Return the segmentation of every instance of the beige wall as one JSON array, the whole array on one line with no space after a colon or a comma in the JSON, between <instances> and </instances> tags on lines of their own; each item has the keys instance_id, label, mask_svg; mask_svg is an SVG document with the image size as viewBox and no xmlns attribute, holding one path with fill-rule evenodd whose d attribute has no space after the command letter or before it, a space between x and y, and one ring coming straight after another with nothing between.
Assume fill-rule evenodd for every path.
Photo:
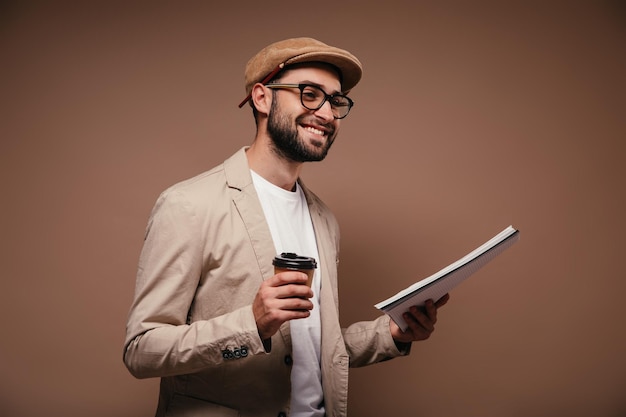
<instances>
[{"instance_id":1,"label":"beige wall","mask_svg":"<svg viewBox=\"0 0 626 417\"><path fill-rule=\"evenodd\" d=\"M625 228L625 8L621 2L375 2L321 0L316 2L184 2L32 2L15 7L4 1L0 11L0 80L1 266L0 414L4 416L150 416L156 403L158 380L134 380L121 362L126 316L133 292L135 268L149 211L159 192L172 183L212 167L253 138L251 112L236 108L243 96L242 75L245 62L260 46L285 37L309 35L353 51L365 65L365 76L352 95L357 103L327 161L305 168L304 179L333 208L342 224L341 304L344 323L377 316L372 305L414 281L438 270L511 223L522 231L522 241L453 292L431 340L415 345L410 357L351 372L351 416L495 417L504 416L626 416Z\"/></svg>"}]
</instances>

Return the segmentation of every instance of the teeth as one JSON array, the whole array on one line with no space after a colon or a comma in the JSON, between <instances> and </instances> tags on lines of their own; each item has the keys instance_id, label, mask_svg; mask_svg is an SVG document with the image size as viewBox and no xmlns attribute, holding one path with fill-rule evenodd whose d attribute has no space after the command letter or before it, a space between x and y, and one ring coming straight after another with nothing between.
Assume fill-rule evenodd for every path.
<instances>
[{"instance_id":1,"label":"teeth","mask_svg":"<svg viewBox=\"0 0 626 417\"><path fill-rule=\"evenodd\" d=\"M310 127L305 127L305 129L315 134L320 135L324 135L324 131L308 126Z\"/></svg>"}]
</instances>

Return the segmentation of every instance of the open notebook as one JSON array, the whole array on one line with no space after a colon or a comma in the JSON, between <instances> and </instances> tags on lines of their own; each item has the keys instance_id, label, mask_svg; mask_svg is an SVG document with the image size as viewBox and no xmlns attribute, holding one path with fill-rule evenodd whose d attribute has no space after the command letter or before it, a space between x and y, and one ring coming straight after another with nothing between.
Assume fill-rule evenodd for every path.
<instances>
[{"instance_id":1,"label":"open notebook","mask_svg":"<svg viewBox=\"0 0 626 417\"><path fill-rule=\"evenodd\" d=\"M429 299L436 301L464 280L493 259L514 243L518 241L521 233L511 225L467 255L436 273L415 283L391 297L374 306L390 316L403 331L408 327L402 315L413 305L422 306Z\"/></svg>"}]
</instances>

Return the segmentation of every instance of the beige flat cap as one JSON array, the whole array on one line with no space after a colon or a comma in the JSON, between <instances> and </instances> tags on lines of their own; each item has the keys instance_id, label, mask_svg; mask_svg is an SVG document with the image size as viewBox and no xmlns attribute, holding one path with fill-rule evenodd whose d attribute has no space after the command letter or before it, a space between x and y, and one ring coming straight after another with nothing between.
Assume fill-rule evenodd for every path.
<instances>
[{"instance_id":1,"label":"beige flat cap","mask_svg":"<svg viewBox=\"0 0 626 417\"><path fill-rule=\"evenodd\" d=\"M271 44L264 48L248 61L245 71L245 86L247 97L239 104L240 108L250 100L252 87L257 83L267 83L283 68L292 64L308 62L321 62L333 65L341 72L343 94L348 92L360 81L362 74L362 66L359 60L353 55L345 50L331 46L312 38L301 37L284 40Z\"/></svg>"}]
</instances>

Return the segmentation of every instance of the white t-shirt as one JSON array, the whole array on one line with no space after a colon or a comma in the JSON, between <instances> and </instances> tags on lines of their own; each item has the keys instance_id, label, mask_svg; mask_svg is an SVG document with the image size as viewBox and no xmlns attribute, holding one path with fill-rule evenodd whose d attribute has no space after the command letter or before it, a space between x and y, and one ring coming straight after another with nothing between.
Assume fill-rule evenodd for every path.
<instances>
[{"instance_id":1,"label":"white t-shirt","mask_svg":"<svg viewBox=\"0 0 626 417\"><path fill-rule=\"evenodd\" d=\"M320 354L321 344L321 329L319 304L320 282L320 271L319 266L315 271L312 286L314 296L311 300L314 305L310 317L290 321L293 362L291 377L291 408L290 417L301 417L324 416L323 393L321 382ZM301 187L297 184L295 192L285 190L269 182L251 170L253 181L272 235L276 253L291 252L303 256L314 257L319 262L316 240L307 203Z\"/></svg>"}]
</instances>

